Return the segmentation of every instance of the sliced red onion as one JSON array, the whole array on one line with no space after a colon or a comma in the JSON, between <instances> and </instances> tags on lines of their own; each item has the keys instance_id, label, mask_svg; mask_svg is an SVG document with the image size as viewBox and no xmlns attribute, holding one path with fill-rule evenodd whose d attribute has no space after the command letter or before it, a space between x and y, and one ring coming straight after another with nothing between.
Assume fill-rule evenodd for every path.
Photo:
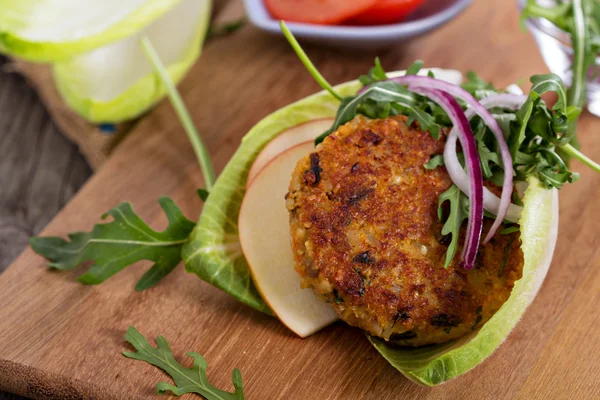
<instances>
[{"instance_id":1,"label":"sliced red onion","mask_svg":"<svg viewBox=\"0 0 600 400\"><path fill-rule=\"evenodd\" d=\"M458 137L458 133L454 128L448 136L444 153L444 160L446 168L450 176L455 183L465 194L469 194L469 179L463 168L459 162L456 152L456 142ZM480 100L480 104L489 109L498 107L513 110L518 110L528 98L524 95L508 94L496 94ZM485 209L493 213L498 214L501 203L501 199L484 187L483 204ZM523 208L511 203L504 218L511 222L518 222ZM465 114L468 119L472 118L476 113L470 108Z\"/></svg>"},{"instance_id":2,"label":"sliced red onion","mask_svg":"<svg viewBox=\"0 0 600 400\"><path fill-rule=\"evenodd\" d=\"M488 110L467 91L457 85L426 76L408 75L396 77L388 79L402 85L407 85L411 91L417 91L414 89L425 88L439 90L464 101L475 113L481 117L484 122L490 129L498 142L503 165L505 171L501 197L495 220L483 243L486 243L492 238L502 223L507 213L511 202L513 187L513 174L507 172L512 172L512 157L500 126ZM360 93L368 87L363 87L359 93Z\"/></svg>"},{"instance_id":3,"label":"sliced red onion","mask_svg":"<svg viewBox=\"0 0 600 400\"><path fill-rule=\"evenodd\" d=\"M469 270L473 269L478 250L483 224L483 181L479 157L473 133L466 116L458 102L449 94L442 91L430 88L415 88L414 91L429 98L439 104L447 114L458 134L465 156L465 160L469 176L470 188L469 195L470 206L466 237L461 257L461 263L464 268Z\"/></svg>"}]
</instances>

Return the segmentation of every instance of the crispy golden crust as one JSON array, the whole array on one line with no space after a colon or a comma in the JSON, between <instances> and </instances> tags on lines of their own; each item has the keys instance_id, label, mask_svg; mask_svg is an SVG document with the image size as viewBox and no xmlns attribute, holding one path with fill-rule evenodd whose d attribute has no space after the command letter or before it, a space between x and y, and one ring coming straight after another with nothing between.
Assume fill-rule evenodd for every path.
<instances>
[{"instance_id":1,"label":"crispy golden crust","mask_svg":"<svg viewBox=\"0 0 600 400\"><path fill-rule=\"evenodd\" d=\"M523 261L517 234L497 235L488 245L481 245L476 267L473 271L466 271L453 263L445 270L443 265L449 239L441 236L442 225L437 218L438 196L452 185L444 167L428 170L423 167L432 155L443 153L444 137L436 141L426 132L406 127L405 117L372 120L359 116L328 137L313 153L299 161L292 177L287 198L296 268L303 280L303 286L310 287L332 305L342 319L375 335L405 345L421 345L443 342L463 335L490 318L509 296L515 280L520 278ZM507 259L504 271L499 273L506 252Z\"/></svg>"}]
</instances>

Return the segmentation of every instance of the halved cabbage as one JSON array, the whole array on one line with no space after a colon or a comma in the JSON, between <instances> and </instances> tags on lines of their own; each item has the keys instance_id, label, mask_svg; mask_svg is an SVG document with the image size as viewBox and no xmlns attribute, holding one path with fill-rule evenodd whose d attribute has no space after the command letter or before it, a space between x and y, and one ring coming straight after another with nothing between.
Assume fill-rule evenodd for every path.
<instances>
[{"instance_id":1,"label":"halved cabbage","mask_svg":"<svg viewBox=\"0 0 600 400\"><path fill-rule=\"evenodd\" d=\"M253 284L239 243L237 222L249 170L261 149L282 131L310 120L334 116L339 105L338 101L326 92L320 92L275 112L258 123L244 138L241 145L220 176L212 190L189 243L182 249L187 271L198 274L202 279L225 290L241 301L261 311L270 311ZM371 340L376 349L396 368L413 381L430 387L456 377L472 369L487 357L505 340L537 293L547 272L552 256L556 239L558 223L558 198L556 190L549 191L542 188L538 181L533 179L525 193L524 208L520 222L524 264L523 277L517 282L509 299L495 315L475 333L460 340L444 344L414 349L395 349L378 340ZM361 86L356 80L336 87L337 92L344 96L355 94ZM462 76L455 71L434 70L437 77L459 83Z\"/></svg>"},{"instance_id":2,"label":"halved cabbage","mask_svg":"<svg viewBox=\"0 0 600 400\"><path fill-rule=\"evenodd\" d=\"M139 31L158 18L182 0L103 0L99 1L47 0L0 0L0 51L33 61L55 61L64 59L118 40Z\"/></svg>"},{"instance_id":3,"label":"halved cabbage","mask_svg":"<svg viewBox=\"0 0 600 400\"><path fill-rule=\"evenodd\" d=\"M166 89L156 75L139 42L141 37L147 36L167 68L172 80L177 83L183 78L199 56L209 23L211 4L211 0L183 0L168 12L139 32L119 41L72 58L54 65L54 74L57 86L65 101L83 117L93 122L119 122L136 117L160 100L166 94Z\"/></svg>"}]
</instances>

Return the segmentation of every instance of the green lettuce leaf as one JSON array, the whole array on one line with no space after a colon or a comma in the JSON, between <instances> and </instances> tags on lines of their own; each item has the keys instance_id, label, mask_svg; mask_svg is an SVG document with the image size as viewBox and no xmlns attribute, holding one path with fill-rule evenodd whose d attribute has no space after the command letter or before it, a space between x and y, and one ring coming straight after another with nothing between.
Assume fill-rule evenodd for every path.
<instances>
[{"instance_id":1,"label":"green lettuce leaf","mask_svg":"<svg viewBox=\"0 0 600 400\"><path fill-rule=\"evenodd\" d=\"M140 46L140 39L147 36L166 67L171 78L176 84L184 77L200 55L210 20L211 0L182 0L166 13L143 29L121 40L54 64L53 71L58 89L67 104L85 118L92 122L119 122L137 117L164 97L166 90Z\"/></svg>"},{"instance_id":2,"label":"green lettuce leaf","mask_svg":"<svg viewBox=\"0 0 600 400\"><path fill-rule=\"evenodd\" d=\"M270 314L272 313L259 294L252 281L247 264L242 252L239 240L237 223L241 204L245 193L246 181L250 167L264 146L284 130L304 122L319 118L334 117L340 104L338 100L326 92L320 92L279 110L262 120L243 138L242 143L219 177L206 202L202 213L189 241L183 248L182 256L188 271L196 274L209 283L224 290L238 300L260 311ZM361 86L360 81L352 81L336 87L336 91L343 97L355 95ZM436 76L460 84L461 74L456 71L434 69Z\"/></svg>"},{"instance_id":3,"label":"green lettuce leaf","mask_svg":"<svg viewBox=\"0 0 600 400\"><path fill-rule=\"evenodd\" d=\"M57 0L0 0L0 51L30 60L45 62L63 60L73 56L105 45L126 37L144 28L180 2L182 0L115 0L89 1Z\"/></svg>"},{"instance_id":4,"label":"green lettuce leaf","mask_svg":"<svg viewBox=\"0 0 600 400\"><path fill-rule=\"evenodd\" d=\"M422 385L433 386L457 377L472 369L493 353L507 337L518 322L537 293L547 273L552 257L557 236L558 224L558 193L556 189L546 190L538 180L531 177L523 200L524 206L520 221L522 248L524 258L523 277L516 282L510 297L495 315L476 332L459 340L443 344L412 349L393 348L378 339L370 338L371 342L384 358L409 379Z\"/></svg>"}]
</instances>

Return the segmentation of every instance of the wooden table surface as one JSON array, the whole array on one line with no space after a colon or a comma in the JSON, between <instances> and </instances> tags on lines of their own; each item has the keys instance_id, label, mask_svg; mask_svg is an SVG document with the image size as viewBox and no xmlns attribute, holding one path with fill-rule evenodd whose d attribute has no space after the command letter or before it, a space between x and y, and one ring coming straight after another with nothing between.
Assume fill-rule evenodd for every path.
<instances>
[{"instance_id":1,"label":"wooden table surface","mask_svg":"<svg viewBox=\"0 0 600 400\"><path fill-rule=\"evenodd\" d=\"M207 357L210 377L219 387L230 388L230 372L235 366L242 370L248 399L394 399L398 398L441 399L600 399L600 344L598 303L600 299L600 202L600 178L576 163L572 166L583 174L580 182L561 191L561 229L553 265L538 296L508 340L487 361L463 377L431 390L413 385L390 366L369 346L361 333L338 323L306 340L297 339L277 321L243 306L179 268L159 286L141 294L131 290L148 263L140 263L97 287L85 287L73 281L82 269L67 273L48 272L40 258L27 249L0 278L0 343L11 343L0 347L0 387L39 398L153 398L155 384L166 376L148 365L120 357L120 351L127 349L122 338L127 325L134 325L147 336L166 335L178 359L187 351L195 350ZM249 128L270 112L318 90L284 42L247 26L236 34L209 43L201 60L179 88L214 158L216 169L221 170ZM104 211L122 201L132 201L139 214L157 228L166 226L156 202L158 195L170 195L190 218L196 218L202 207L194 191L202 182L192 152L170 106L164 102L141 123L116 152L110 162L99 171L49 225L43 234L64 235L70 231L90 228ZM476 71L501 86L547 70L531 38L518 30L518 17L513 1L478 1L457 20L430 35L400 44L379 54L386 69L401 69L419 57L432 66ZM353 78L370 68L374 54L344 52L308 46L307 51L326 77L336 84ZM600 160L599 120L585 114L580 125L582 146L590 156ZM39 202L48 192L31 197Z\"/></svg>"}]
</instances>

